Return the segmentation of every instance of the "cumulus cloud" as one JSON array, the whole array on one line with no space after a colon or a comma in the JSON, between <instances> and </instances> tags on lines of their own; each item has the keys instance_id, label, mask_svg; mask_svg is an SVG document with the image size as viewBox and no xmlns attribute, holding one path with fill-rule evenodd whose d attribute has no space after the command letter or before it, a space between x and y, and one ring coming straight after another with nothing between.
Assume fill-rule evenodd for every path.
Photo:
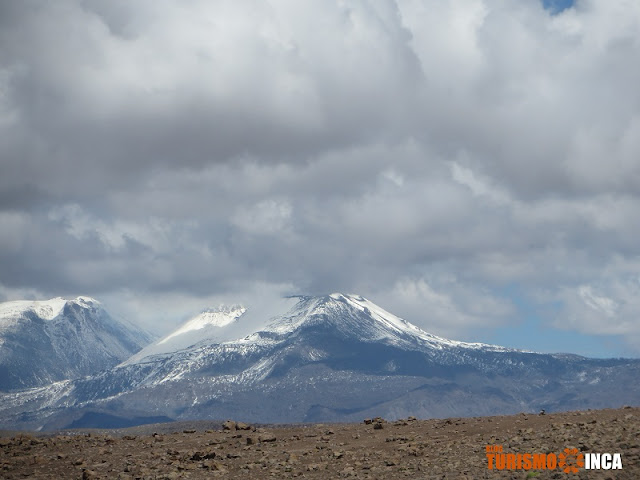
<instances>
[{"instance_id":1,"label":"cumulus cloud","mask_svg":"<svg viewBox=\"0 0 640 480\"><path fill-rule=\"evenodd\" d=\"M438 333L466 339L481 325L519 324L528 314L504 292L515 285L551 326L596 335L640 335L633 321L633 277L638 256L640 169L640 6L634 3L581 0L561 12L554 2L528 2L418 0L373 2L229 2L30 0L0 4L0 297L89 294L113 300L118 293L146 300L131 311L150 319L158 298L172 298L188 310L225 297L232 303L244 292L300 293L357 292Z\"/></svg>"},{"instance_id":2,"label":"cumulus cloud","mask_svg":"<svg viewBox=\"0 0 640 480\"><path fill-rule=\"evenodd\" d=\"M429 331L444 336L455 336L462 339L473 341L481 329L487 330L507 324L515 318L515 308L509 301L495 297L485 288L475 285L466 285L450 274L428 279L401 278L393 286L391 290L377 293L376 297L393 311L405 318L413 319Z\"/></svg>"},{"instance_id":3,"label":"cumulus cloud","mask_svg":"<svg viewBox=\"0 0 640 480\"><path fill-rule=\"evenodd\" d=\"M629 340L637 344L640 339L637 329L637 320L640 313L640 278L637 274L633 276L597 279L594 283L583 284L573 288L568 288L561 291L558 296L562 301L564 308L556 320L558 328L575 329L584 333L594 333L606 335L619 335L630 336Z\"/></svg>"}]
</instances>

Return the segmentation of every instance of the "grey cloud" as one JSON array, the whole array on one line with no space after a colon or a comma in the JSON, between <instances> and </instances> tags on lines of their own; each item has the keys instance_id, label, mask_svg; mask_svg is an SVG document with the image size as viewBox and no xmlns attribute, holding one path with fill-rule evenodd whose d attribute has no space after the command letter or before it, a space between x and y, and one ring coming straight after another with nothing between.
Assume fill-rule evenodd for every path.
<instances>
[{"instance_id":1,"label":"grey cloud","mask_svg":"<svg viewBox=\"0 0 640 480\"><path fill-rule=\"evenodd\" d=\"M88 197L94 187L139 182L149 168L199 168L211 162L229 161L249 153L263 160L298 161L321 152L388 136L404 124L405 113L419 74L398 15L391 10L384 19L365 4L350 9L315 5L328 30L318 33L292 18L296 10L279 3L275 8L258 7L262 15L247 15L246 7L219 6L224 19L207 3L148 5L143 14L135 5L129 35L117 35L125 4L112 7L99 2L27 3L23 9L17 9L4 33L7 98L15 112L11 129L20 132L7 147L6 161L13 181L42 183L45 178L51 192L64 197L70 186L69 173L85 181L75 187ZM408 92L401 98L388 92ZM301 18L313 21L308 12Z\"/></svg>"},{"instance_id":2,"label":"grey cloud","mask_svg":"<svg viewBox=\"0 0 640 480\"><path fill-rule=\"evenodd\" d=\"M516 284L540 310L561 304L547 321L566 315L570 329L601 334L608 317L592 306L594 297L629 304L629 267L637 257L640 139L639 7L584 2L553 17L536 2L480 1L465 5L437 0L395 2L165 2L50 1L0 2L0 295L9 298L20 294L124 296L135 313L148 319L158 297L174 298L189 305L249 292L321 293L340 290L364 294L418 323L430 320L435 333L461 337L480 325L497 326L519 321L523 313L502 290ZM632 318L633 304L619 316Z\"/></svg>"}]
</instances>

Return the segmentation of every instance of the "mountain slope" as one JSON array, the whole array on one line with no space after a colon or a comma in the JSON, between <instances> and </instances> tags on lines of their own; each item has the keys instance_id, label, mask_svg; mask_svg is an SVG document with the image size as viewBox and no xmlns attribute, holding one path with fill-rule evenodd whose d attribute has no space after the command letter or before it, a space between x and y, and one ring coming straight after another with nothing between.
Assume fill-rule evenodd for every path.
<instances>
[{"instance_id":1,"label":"mountain slope","mask_svg":"<svg viewBox=\"0 0 640 480\"><path fill-rule=\"evenodd\" d=\"M250 310L239 307L211 315L218 320L197 317L169 336L116 367L88 377L0 397L0 417L12 428L60 428L89 412L128 416L159 415L180 419L233 417L254 422L350 421L377 415L393 418L411 415L422 417L463 416L501 414L527 411L609 407L640 403L640 360L619 359L599 360L570 355L548 355L476 343L457 342L434 336L395 316L360 296L336 294L318 297L291 298L288 311L264 320L251 334L232 339L233 328L240 328ZM156 350L172 342L176 350Z\"/></svg>"},{"instance_id":2,"label":"mountain slope","mask_svg":"<svg viewBox=\"0 0 640 480\"><path fill-rule=\"evenodd\" d=\"M46 301L16 301L0 303L0 390L7 390L45 385L55 381L89 375L114 366L139 350L151 340L149 335L110 316L98 301L88 297L78 297L71 300L56 298Z\"/></svg>"},{"instance_id":3,"label":"mountain slope","mask_svg":"<svg viewBox=\"0 0 640 480\"><path fill-rule=\"evenodd\" d=\"M222 306L217 309L208 309L189 320L176 330L157 341L147 346L125 361L124 364L132 364L161 356L170 356L176 352L204 343L216 343L233 338L237 320L246 312L246 308L240 305L235 305L230 307Z\"/></svg>"}]
</instances>

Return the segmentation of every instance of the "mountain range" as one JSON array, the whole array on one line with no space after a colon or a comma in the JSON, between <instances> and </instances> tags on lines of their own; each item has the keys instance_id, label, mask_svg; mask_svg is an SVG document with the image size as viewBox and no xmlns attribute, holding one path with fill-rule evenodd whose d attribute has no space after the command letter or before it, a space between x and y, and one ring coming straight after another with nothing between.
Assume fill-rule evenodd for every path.
<instances>
[{"instance_id":1,"label":"mountain range","mask_svg":"<svg viewBox=\"0 0 640 480\"><path fill-rule=\"evenodd\" d=\"M164 419L234 419L252 422L273 423L356 421L380 415L387 418L470 416L609 407L640 403L640 359L592 359L570 354L544 354L478 343L459 342L435 336L392 314L359 295L335 294L320 296L301 296L284 299L279 312L271 316L240 305L208 310L187 321L174 332L127 355L118 355L120 363L89 372L70 371L68 378L47 384L38 377L22 384L16 380L0 394L0 428L51 429L69 427L122 425ZM97 308L95 321L111 325L112 318ZM128 330L120 330L116 338L142 338ZM80 334L67 344L67 357L71 356L71 343L84 343ZM10 364L2 363L1 368L19 378ZM56 353L50 349L48 365L55 363ZM21 343L28 344L29 331L25 332ZM76 302L95 304L91 299ZM0 349L4 360L4 342Z\"/></svg>"}]
</instances>

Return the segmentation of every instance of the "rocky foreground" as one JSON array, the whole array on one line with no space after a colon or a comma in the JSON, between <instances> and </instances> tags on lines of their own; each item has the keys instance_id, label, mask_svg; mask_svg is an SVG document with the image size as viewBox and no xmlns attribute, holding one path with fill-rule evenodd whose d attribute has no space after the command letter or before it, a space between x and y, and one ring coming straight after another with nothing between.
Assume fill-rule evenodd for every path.
<instances>
[{"instance_id":1,"label":"rocky foreground","mask_svg":"<svg viewBox=\"0 0 640 480\"><path fill-rule=\"evenodd\" d=\"M547 415L523 414L512 416L426 420L408 419L390 422L379 418L366 420L359 424L320 424L296 426L255 426L228 421L214 429L205 423L181 424L166 424L111 431L77 431L49 436L37 434L4 434L0 440L0 478L72 478L145 479L207 478L328 478L410 479L554 478L640 479L640 408L625 407L620 409L560 413ZM580 464L581 454L590 453L619 453L622 469L585 470ZM544 457L556 467L538 465L528 469L524 454L547 454L551 452L558 455ZM520 468L500 468L499 453L521 454ZM490 470L488 453L493 455ZM615 466L604 460L604 466Z\"/></svg>"}]
</instances>

